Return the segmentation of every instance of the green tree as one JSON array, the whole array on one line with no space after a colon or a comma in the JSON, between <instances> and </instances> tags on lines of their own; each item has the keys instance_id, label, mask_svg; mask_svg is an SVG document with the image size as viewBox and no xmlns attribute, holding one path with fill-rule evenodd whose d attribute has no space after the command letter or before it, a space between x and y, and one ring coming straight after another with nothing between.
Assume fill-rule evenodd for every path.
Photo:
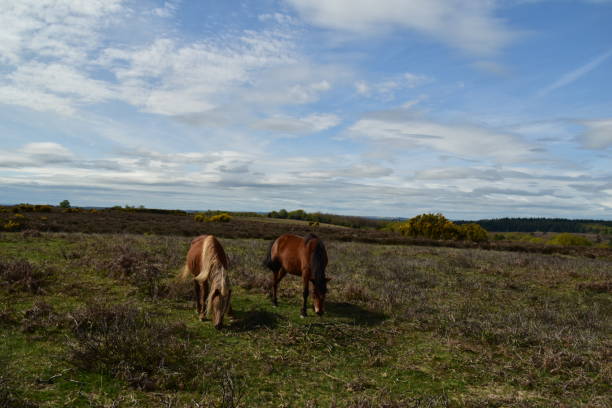
<instances>
[{"instance_id":1,"label":"green tree","mask_svg":"<svg viewBox=\"0 0 612 408\"><path fill-rule=\"evenodd\" d=\"M62 208L70 208L71 206L69 201L68 200L64 200L62 201L61 201L59 205L61 209Z\"/></svg>"},{"instance_id":2,"label":"green tree","mask_svg":"<svg viewBox=\"0 0 612 408\"><path fill-rule=\"evenodd\" d=\"M436 214L425 214L419 215L399 224L396 228L404 235L415 237L422 237L430 239L459 240L467 240L479 242L488 240L488 235L485 229L474 223L462 225L457 225L445 218L441 213Z\"/></svg>"}]
</instances>

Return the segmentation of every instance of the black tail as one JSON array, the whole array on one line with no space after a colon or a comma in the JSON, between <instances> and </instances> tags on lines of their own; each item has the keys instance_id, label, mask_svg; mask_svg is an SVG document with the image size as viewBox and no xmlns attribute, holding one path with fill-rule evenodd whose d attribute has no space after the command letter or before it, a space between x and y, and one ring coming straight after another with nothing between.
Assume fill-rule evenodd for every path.
<instances>
[{"instance_id":1,"label":"black tail","mask_svg":"<svg viewBox=\"0 0 612 408\"><path fill-rule=\"evenodd\" d=\"M320 294L324 295L327 291L327 281L325 277L325 269L327 265L328 260L326 250L323 242L318 238L315 249L311 255L311 271L313 275L314 284Z\"/></svg>"},{"instance_id":2,"label":"black tail","mask_svg":"<svg viewBox=\"0 0 612 408\"><path fill-rule=\"evenodd\" d=\"M272 254L271 256L272 248L273 244L274 245L275 241L272 241L269 247L264 260L262 263L263 266L268 268L274 272L278 271L280 269L281 265L279 261L277 260L272 260Z\"/></svg>"}]
</instances>

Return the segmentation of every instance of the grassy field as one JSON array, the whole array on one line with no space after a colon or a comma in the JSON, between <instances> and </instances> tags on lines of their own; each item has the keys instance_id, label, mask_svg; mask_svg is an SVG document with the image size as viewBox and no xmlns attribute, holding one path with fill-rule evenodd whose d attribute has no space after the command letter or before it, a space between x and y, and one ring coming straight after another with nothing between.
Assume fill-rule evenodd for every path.
<instances>
[{"instance_id":1,"label":"grassy field","mask_svg":"<svg viewBox=\"0 0 612 408\"><path fill-rule=\"evenodd\" d=\"M235 315L220 332L196 319L190 285L175 281L191 239L177 236L32 232L0 233L0 406L21 407L250 407L254 406L287 407L489 407L612 406L610 361L612 300L612 258L468 249L385 245L328 240L330 289L324 317L299 318L301 294L298 278L289 276L280 284L279 307L274 309L267 296L270 273L259 266L270 241L255 239L220 239L231 259Z\"/></svg>"}]
</instances>

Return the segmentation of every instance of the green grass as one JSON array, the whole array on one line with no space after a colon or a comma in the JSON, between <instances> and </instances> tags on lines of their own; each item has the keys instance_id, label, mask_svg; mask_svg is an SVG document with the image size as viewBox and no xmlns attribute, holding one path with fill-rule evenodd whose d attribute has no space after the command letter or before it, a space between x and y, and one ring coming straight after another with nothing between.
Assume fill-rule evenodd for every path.
<instances>
[{"instance_id":1,"label":"green grass","mask_svg":"<svg viewBox=\"0 0 612 408\"><path fill-rule=\"evenodd\" d=\"M235 315L220 332L208 322L198 322L191 298L191 285L175 281L191 239L165 236L61 234L44 233L39 237L26 238L17 233L3 233L0 238L0 258L7 269L18 259L28 261L35 276L43 276L36 286L8 284L6 271L0 276L0 406L4 398L13 406L137 407L256 406L423 407L480 406L606 406L612 403L608 390L612 372L606 358L610 346L611 282L612 259L460 249L381 245L326 241L330 262L327 273L331 280L325 315L300 318L301 280L288 275L279 286L279 307L273 307L266 294L270 272L259 266L270 242L256 239L221 239L230 260ZM100 316L108 316L115 325L104 326Z\"/></svg>"}]
</instances>

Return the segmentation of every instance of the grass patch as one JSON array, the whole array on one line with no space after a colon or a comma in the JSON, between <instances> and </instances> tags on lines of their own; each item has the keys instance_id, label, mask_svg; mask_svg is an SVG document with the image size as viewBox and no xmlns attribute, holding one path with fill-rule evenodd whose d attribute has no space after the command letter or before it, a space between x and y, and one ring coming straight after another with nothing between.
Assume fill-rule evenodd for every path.
<instances>
[{"instance_id":1,"label":"grass patch","mask_svg":"<svg viewBox=\"0 0 612 408\"><path fill-rule=\"evenodd\" d=\"M10 263L10 268L44 272L39 286L18 283L25 279L4 280L0 290L0 355L5 356L10 377L4 376L4 384L19 382L9 398L42 407L57 406L69 401L71 406L128 407L262 406L409 407L501 406L532 407L563 406L606 406L612 403L608 394L611 372L607 363L612 299L609 289L612 267L610 259L439 247L382 245L328 240L326 244L330 260L327 275L331 277L325 315L300 319L301 280L288 275L279 287L279 307L273 307L268 297L270 272L260 266L270 241L253 239L220 239L230 258L234 316L220 332L196 318L191 282L181 283L176 280L191 238L146 235L114 234L43 234L39 238L4 232L0 250L2 262L28 262L29 268Z\"/></svg>"}]
</instances>

